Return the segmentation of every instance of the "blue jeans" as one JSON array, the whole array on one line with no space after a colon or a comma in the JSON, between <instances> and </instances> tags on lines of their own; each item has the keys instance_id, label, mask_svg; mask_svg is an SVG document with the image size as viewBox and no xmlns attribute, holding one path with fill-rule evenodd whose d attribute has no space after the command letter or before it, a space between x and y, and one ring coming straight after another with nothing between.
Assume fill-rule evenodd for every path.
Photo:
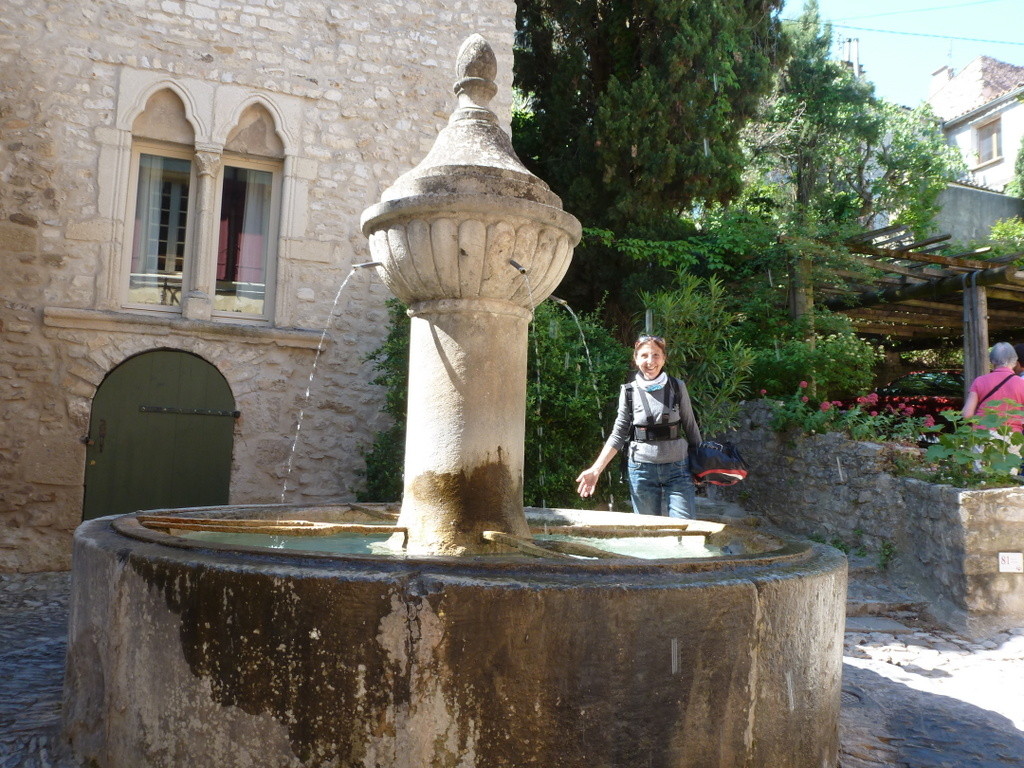
<instances>
[{"instance_id":1,"label":"blue jeans","mask_svg":"<svg viewBox=\"0 0 1024 768\"><path fill-rule=\"evenodd\" d=\"M631 500L634 512L638 514L669 516L675 518L693 519L696 515L696 496L694 483L686 461L657 464L629 460L628 465L628 472Z\"/></svg>"}]
</instances>

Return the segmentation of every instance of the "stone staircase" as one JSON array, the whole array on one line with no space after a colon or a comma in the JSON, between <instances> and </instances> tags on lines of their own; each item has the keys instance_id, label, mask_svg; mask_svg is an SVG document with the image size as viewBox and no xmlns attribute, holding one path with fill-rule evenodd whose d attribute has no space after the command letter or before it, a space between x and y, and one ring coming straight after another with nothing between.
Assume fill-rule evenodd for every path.
<instances>
[{"instance_id":1,"label":"stone staircase","mask_svg":"<svg viewBox=\"0 0 1024 768\"><path fill-rule=\"evenodd\" d=\"M849 578L846 608L847 631L871 632L875 631L893 634L914 631L903 622L918 622L928 615L928 603L913 586L892 571L881 569L874 558L849 555Z\"/></svg>"}]
</instances>

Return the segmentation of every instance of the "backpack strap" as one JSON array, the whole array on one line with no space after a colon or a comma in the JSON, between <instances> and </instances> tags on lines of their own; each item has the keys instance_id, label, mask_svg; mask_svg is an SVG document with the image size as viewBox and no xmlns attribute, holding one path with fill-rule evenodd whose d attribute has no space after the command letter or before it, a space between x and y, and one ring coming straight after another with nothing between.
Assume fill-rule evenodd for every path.
<instances>
[{"instance_id":1,"label":"backpack strap","mask_svg":"<svg viewBox=\"0 0 1024 768\"><path fill-rule=\"evenodd\" d=\"M640 401L646 417L645 423L641 425L633 424L631 432L631 440L635 442L644 443L679 439L680 418L671 422L667 421L674 406L681 414L681 391L679 383L674 377L668 377L667 395L664 404L665 411L662 417L665 421L658 423L654 423L654 415L647 401L647 397L652 397L651 393L642 392L635 381L627 385L629 410L632 414L632 390L636 387L638 392L641 396Z\"/></svg>"}]
</instances>

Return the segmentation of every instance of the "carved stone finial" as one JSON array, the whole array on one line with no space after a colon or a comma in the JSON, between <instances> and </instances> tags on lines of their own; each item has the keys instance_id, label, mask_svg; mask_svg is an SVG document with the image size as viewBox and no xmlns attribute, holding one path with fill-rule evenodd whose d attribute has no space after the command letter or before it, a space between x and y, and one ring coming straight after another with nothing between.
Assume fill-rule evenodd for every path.
<instances>
[{"instance_id":1,"label":"carved stone finial","mask_svg":"<svg viewBox=\"0 0 1024 768\"><path fill-rule=\"evenodd\" d=\"M456 63L456 72L458 79L452 88L459 99L459 106L463 109L470 108L485 109L497 92L497 87L494 81L497 74L497 60L491 45L480 34L473 34L464 41L458 53Z\"/></svg>"}]
</instances>

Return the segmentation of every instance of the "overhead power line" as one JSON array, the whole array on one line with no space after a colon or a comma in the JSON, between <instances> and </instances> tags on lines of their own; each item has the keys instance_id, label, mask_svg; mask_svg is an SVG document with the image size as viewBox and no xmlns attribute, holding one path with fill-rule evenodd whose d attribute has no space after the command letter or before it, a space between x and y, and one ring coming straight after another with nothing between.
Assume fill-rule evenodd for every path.
<instances>
[{"instance_id":1,"label":"overhead power line","mask_svg":"<svg viewBox=\"0 0 1024 768\"><path fill-rule=\"evenodd\" d=\"M977 38L915 32L910 32L869 28L826 22L835 28L878 33L931 38L938 39L976 42L997 45L1003 45L1024 46L1024 42L1020 41L1003 41ZM790 21L795 22L799 20L795 19L783 19L783 21Z\"/></svg>"},{"instance_id":2,"label":"overhead power line","mask_svg":"<svg viewBox=\"0 0 1024 768\"><path fill-rule=\"evenodd\" d=\"M989 4L993 2L1002 2L1002 0L977 0L974 2L962 3L924 8L920 8L895 11L835 19L834 22L848 21L852 20L877 18L885 16L930 12L951 9L961 9L967 7L985 4Z\"/></svg>"}]
</instances>

